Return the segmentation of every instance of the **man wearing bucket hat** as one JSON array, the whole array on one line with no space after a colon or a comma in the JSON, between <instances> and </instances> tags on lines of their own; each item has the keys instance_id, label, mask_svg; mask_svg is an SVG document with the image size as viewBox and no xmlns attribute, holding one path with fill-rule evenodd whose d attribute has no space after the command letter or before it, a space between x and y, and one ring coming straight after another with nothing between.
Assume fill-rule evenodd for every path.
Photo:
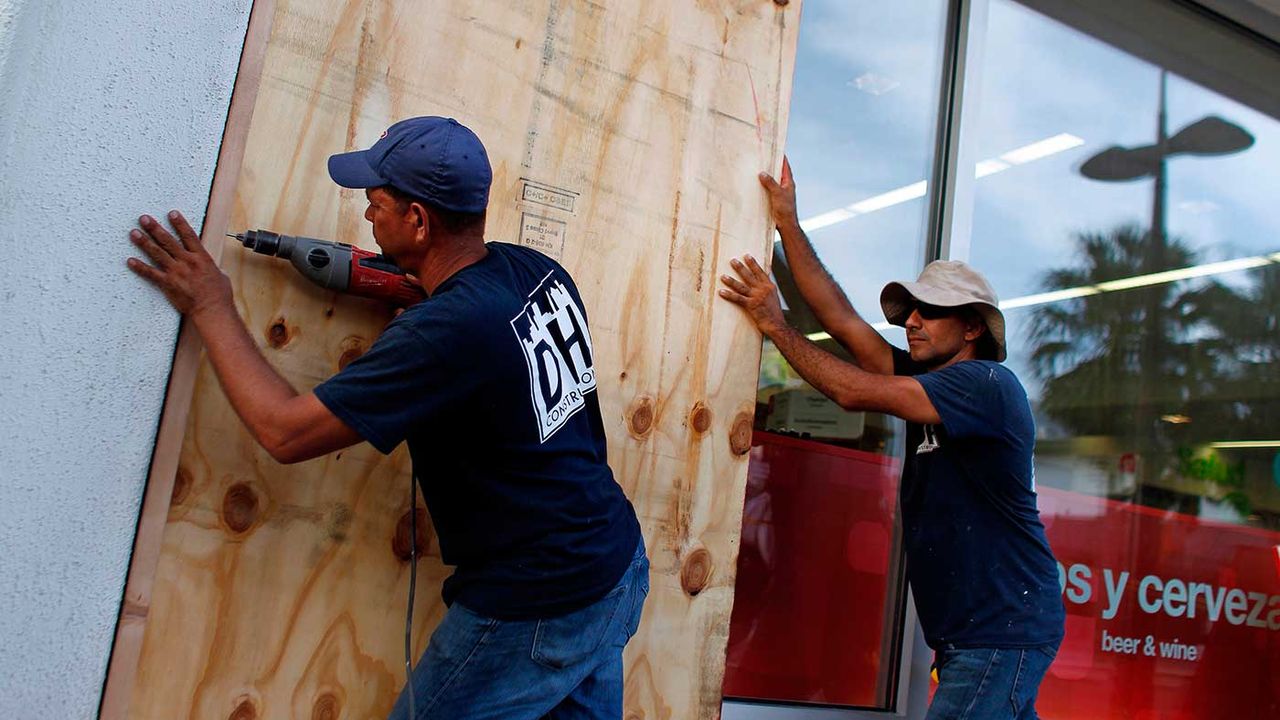
<instances>
[{"instance_id":1,"label":"man wearing bucket hat","mask_svg":"<svg viewBox=\"0 0 1280 720\"><path fill-rule=\"evenodd\" d=\"M309 393L299 394L264 360L236 312L228 279L220 272L185 219L175 211L169 215L180 240L147 215L130 236L155 264L130 258L129 267L161 288L198 331L231 404L261 444L279 461L296 463L366 440L385 454L406 442L438 537L442 561L457 568L443 586L447 611L390 717L407 718L412 697L417 720L465 720L475 718L619 720L622 713L622 650L637 628L648 585L648 562L634 511L608 467L586 312L573 280L557 262L526 247L483 240L492 173L485 149L474 133L451 118L419 117L393 124L370 149L331 156L329 174L342 187L365 189L374 238L386 255L418 277L429 296L394 318L367 352Z\"/></svg>"},{"instance_id":2,"label":"man wearing bucket hat","mask_svg":"<svg viewBox=\"0 0 1280 720\"><path fill-rule=\"evenodd\" d=\"M981 275L960 261L931 262L914 282L891 282L882 290L881 305L888 322L906 328L909 352L893 347L858 315L818 258L796 219L795 187L786 161L780 182L761 174L789 268L803 297L824 329L855 357L855 365L826 352L787 324L769 275L751 255L730 261L739 277L722 276L721 296L741 307L804 379L845 409L888 413L907 420L907 448L900 493L909 580L926 640L934 650L939 682L927 718L1035 718L1036 691L1063 638L1064 618L1057 567L1037 511L1033 464L1034 425L1027 396L1016 376L1001 363L1006 357L1005 325L995 292Z\"/></svg>"}]
</instances>

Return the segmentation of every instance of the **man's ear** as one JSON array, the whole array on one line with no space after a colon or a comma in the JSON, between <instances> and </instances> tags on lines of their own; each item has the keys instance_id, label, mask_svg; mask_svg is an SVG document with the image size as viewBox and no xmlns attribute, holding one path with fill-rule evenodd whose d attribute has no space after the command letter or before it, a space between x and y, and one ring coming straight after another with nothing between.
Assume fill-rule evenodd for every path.
<instances>
[{"instance_id":1,"label":"man's ear","mask_svg":"<svg viewBox=\"0 0 1280 720\"><path fill-rule=\"evenodd\" d=\"M982 335L988 331L985 321L975 312L967 312L963 315L965 324L964 337L966 341L973 342L981 338Z\"/></svg>"},{"instance_id":2,"label":"man's ear","mask_svg":"<svg viewBox=\"0 0 1280 720\"><path fill-rule=\"evenodd\" d=\"M428 210L422 204L415 202L411 202L409 208L409 213L415 229L415 238L417 242L422 243L426 241L430 236L431 226L431 216Z\"/></svg>"}]
</instances>

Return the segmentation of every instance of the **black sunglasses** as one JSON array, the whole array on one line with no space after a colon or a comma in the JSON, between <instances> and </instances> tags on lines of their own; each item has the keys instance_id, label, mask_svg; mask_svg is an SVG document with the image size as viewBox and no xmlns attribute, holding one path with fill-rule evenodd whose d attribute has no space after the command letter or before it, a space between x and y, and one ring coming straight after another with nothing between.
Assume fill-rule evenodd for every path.
<instances>
[{"instance_id":1,"label":"black sunglasses","mask_svg":"<svg viewBox=\"0 0 1280 720\"><path fill-rule=\"evenodd\" d=\"M960 307L946 307L933 305L917 301L912 306L914 310L918 312L923 319L928 320L936 320L954 316L960 311Z\"/></svg>"}]
</instances>

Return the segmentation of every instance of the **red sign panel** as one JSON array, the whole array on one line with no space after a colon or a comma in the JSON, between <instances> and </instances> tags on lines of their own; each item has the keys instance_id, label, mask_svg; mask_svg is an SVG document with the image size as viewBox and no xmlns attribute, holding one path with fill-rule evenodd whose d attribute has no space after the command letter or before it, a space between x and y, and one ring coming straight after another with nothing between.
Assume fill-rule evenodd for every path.
<instances>
[{"instance_id":1,"label":"red sign panel","mask_svg":"<svg viewBox=\"0 0 1280 720\"><path fill-rule=\"evenodd\" d=\"M1042 716L1054 718L1133 718L1137 719L1280 718L1280 533L1202 520L1195 517L1041 487L1038 500L1051 544L1060 564L1067 615L1067 635L1042 687L1038 708Z\"/></svg>"}]
</instances>

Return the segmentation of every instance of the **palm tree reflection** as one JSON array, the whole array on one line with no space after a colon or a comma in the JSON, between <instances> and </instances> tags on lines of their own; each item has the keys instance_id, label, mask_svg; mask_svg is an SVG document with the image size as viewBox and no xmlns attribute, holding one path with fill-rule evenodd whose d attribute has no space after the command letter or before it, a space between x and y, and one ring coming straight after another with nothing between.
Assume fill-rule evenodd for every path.
<instances>
[{"instance_id":1,"label":"palm tree reflection","mask_svg":"<svg viewBox=\"0 0 1280 720\"><path fill-rule=\"evenodd\" d=\"M1208 442L1274 436L1280 427L1280 269L1273 265L1233 276L1157 284L1116 292L1105 292L1036 307L1030 317L1030 359L1034 375L1042 383L1041 410L1074 436L1105 436L1142 458L1132 500L1147 505L1197 513L1200 497L1169 491L1171 475L1215 485L1214 493L1244 517L1253 510L1245 479L1244 458L1202 453ZM1185 240L1168 237L1161 267L1150 268L1148 248L1152 233L1132 224L1101 232L1083 232L1073 238L1079 263L1045 272L1042 282L1045 291L1094 286L1103 282L1196 265L1201 259Z\"/></svg>"}]
</instances>

